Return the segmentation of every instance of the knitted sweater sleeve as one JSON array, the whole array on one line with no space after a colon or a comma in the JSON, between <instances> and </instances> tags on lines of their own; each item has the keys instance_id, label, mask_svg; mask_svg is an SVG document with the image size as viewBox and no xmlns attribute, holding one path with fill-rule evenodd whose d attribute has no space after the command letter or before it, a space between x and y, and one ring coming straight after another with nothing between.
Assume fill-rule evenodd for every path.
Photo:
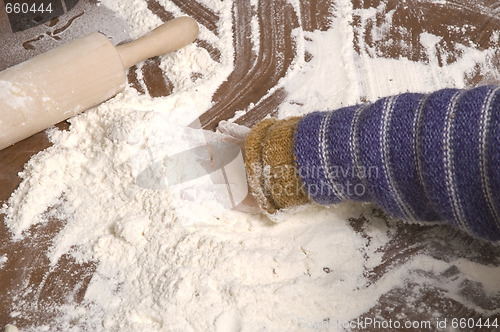
<instances>
[{"instance_id":1,"label":"knitted sweater sleeve","mask_svg":"<svg viewBox=\"0 0 500 332\"><path fill-rule=\"evenodd\" d=\"M294 120L288 127L275 119L251 131L246 145L247 157L246 165L252 191L262 193L258 202L269 212L311 200L319 204L327 205L346 200L369 201L375 203L393 217L418 221L441 221L488 240L500 241L500 87L486 86L468 90L446 89L429 94L406 93L381 99L372 104L359 105L326 112L316 112ZM286 160L277 157L272 166L264 161L270 155L276 155L277 144L283 147L282 132L287 132L290 148ZM288 170L286 181L269 181L280 177L284 167ZM262 170L258 174L249 172L249 168ZM295 190L283 190L286 185ZM279 132L273 128L280 124ZM294 196L285 199L281 196Z\"/></svg>"}]
</instances>

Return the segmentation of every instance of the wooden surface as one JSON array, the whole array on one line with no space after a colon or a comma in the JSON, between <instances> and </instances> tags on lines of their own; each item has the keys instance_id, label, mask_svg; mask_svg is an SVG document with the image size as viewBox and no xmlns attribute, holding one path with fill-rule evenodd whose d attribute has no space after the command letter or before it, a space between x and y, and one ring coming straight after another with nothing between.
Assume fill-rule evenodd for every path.
<instances>
[{"instance_id":1,"label":"wooden surface","mask_svg":"<svg viewBox=\"0 0 500 332\"><path fill-rule=\"evenodd\" d=\"M328 29L330 20L329 8L336 0L301 0L300 18L287 1L260 1L259 11L255 14L248 0L237 0L234 5L234 32L235 57L234 70L213 96L213 106L201 118L204 127L213 129L220 120L232 117L237 110L250 110L237 121L250 126L269 114L274 115L275 109L286 98L286 91L278 88L268 96L268 92L285 75L297 51L291 30L299 26L308 31ZM429 61L419 41L419 34L425 31L442 37L438 44L438 59L441 64L452 63L460 51L459 43L483 49L491 47L491 35L500 32L500 19L497 14L498 2L486 0L453 0L446 5L427 2L391 0L352 0L354 9L374 7L381 14L362 28L360 17L354 16L355 52L362 52L364 46L375 50L377 56L391 58L403 56L415 61ZM0 222L0 255L8 253L9 260L0 272L0 326L11 321L9 305L12 300L33 302L32 310L20 314L14 321L21 327L34 321L42 323L55 314L46 310L44 303L63 301L70 292L75 302L81 301L95 267L91 262L80 266L65 256L56 267L49 268L45 252L54 236L62 226L61 222L53 221L44 225L32 227L29 231L32 235L19 242L12 242L4 225ZM402 223L394 226L396 234L384 249L383 258L379 265L366 271L372 282L381 279L386 272L420 253L449 261L461 257L484 264L500 265L500 250L498 246L475 240L447 227L435 226L424 227ZM411 300L419 303L417 307L407 305L414 286L409 285L406 289L396 289L386 294L365 316L389 319L403 315L413 320L432 318L432 313L437 311L449 317L477 318L486 316L442 295L438 288L430 287ZM6 201L20 181L17 174L32 155L50 145L42 132L0 152L0 200ZM168 95L173 89L172 83L159 67L159 58L146 61L139 76L137 67L132 67L128 74L129 84L140 92L156 97ZM203 26L217 35L218 14L195 1L171 0L186 14L192 16ZM471 284L464 289L473 304L488 310L500 307L500 296L487 297ZM250 38L251 28L250 19L257 14L262 28L260 39L261 47L258 53L253 53ZM393 24L383 38L374 40L370 31L383 23L385 13L393 11ZM496 76L480 68L466 79L471 86L486 82L497 82ZM151 11L164 21L175 17L154 0L144 0ZM206 40L198 39L195 43L206 50L214 60L220 61L220 51ZM365 219L350 220L352 228L364 236ZM23 282L33 286L30 294L18 293ZM492 63L500 63L500 46ZM402 48L392 40L404 40L406 47ZM74 12L73 15L83 18L89 13ZM458 26L456 30L448 30L447 26ZM385 216L375 209L374 214ZM457 271L448 271L451 277ZM49 22L45 28L52 29ZM307 60L312 54L305 54Z\"/></svg>"}]
</instances>

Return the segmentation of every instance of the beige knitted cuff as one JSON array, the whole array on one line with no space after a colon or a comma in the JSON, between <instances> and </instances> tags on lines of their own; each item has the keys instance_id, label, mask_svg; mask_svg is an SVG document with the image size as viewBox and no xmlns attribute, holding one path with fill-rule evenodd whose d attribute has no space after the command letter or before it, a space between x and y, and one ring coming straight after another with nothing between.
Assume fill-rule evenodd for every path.
<instances>
[{"instance_id":1,"label":"beige knitted cuff","mask_svg":"<svg viewBox=\"0 0 500 332\"><path fill-rule=\"evenodd\" d=\"M307 203L309 199L302 185L298 172L294 155L293 137L301 117L294 117L285 120L267 119L254 126L246 139L245 150L247 177L252 193L259 203L260 207L271 214L280 209Z\"/></svg>"}]
</instances>

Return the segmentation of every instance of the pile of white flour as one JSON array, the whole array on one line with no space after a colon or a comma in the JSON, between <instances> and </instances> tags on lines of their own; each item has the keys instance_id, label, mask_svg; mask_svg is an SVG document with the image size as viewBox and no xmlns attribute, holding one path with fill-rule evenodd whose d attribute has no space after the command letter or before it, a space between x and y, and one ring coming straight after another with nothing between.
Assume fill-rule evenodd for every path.
<instances>
[{"instance_id":1,"label":"pile of white flour","mask_svg":"<svg viewBox=\"0 0 500 332\"><path fill-rule=\"evenodd\" d=\"M489 267L464 259L447 262L421 254L408 260L371 284L365 272L381 262L384 248L395 231L383 221L371 215L371 205L348 203L329 208L310 206L299 212L281 216L283 222L273 223L265 217L227 210L211 198L210 183L203 178L192 181L180 190L175 187L152 188L136 183L140 172L165 156L180 152L197 142L184 128L210 107L212 95L233 69L232 1L204 0L205 5L220 15L219 35L215 35L202 26L200 36L221 50L221 62L215 62L203 48L191 45L171 55L162 57L162 67L176 88L169 97L152 99L129 88L112 100L73 119L69 131L49 130L53 146L33 157L21 174L23 181L4 207L7 225L17 240L29 227L55 216L67 221L47 254L54 266L63 254L71 253L79 262L97 261L97 268L81 305L68 304L59 306L60 317L49 326L33 326L31 330L78 329L117 331L273 331L298 330L302 321L317 322L327 318L345 321L354 319L376 305L378 299L392 289L410 284L424 285L435 280L412 272L417 269L439 275L454 265L458 270L455 282L439 286L444 293L468 307L475 308L458 290L461 281L470 280L479 283L486 294L498 292L500 267ZM439 67L437 63L421 64L407 60L379 59L353 53L351 20L354 13L349 0L337 3L331 29L325 32L304 32L299 28L295 30L298 54L294 65L281 84L290 94L280 109L280 117L307 113L316 109L334 108L359 102L362 95L373 98L408 91L424 92L449 86L464 87L464 75L478 64L484 66L491 51L478 51L465 47L462 57L451 66ZM142 0L119 2L109 0L103 2L131 23L133 37L138 37L161 23ZM347 219L363 215L372 221L365 231L370 237L364 237L353 230ZM22 312L28 304L14 300L12 312ZM420 37L431 53L433 37L427 34ZM160 1L168 10L180 15L181 11L168 1ZM303 60L304 49L314 56L309 63ZM203 79L191 80L192 72L202 73ZM254 20L252 30L259 31L258 21ZM331 84L332 76L342 85Z\"/></svg>"}]
</instances>

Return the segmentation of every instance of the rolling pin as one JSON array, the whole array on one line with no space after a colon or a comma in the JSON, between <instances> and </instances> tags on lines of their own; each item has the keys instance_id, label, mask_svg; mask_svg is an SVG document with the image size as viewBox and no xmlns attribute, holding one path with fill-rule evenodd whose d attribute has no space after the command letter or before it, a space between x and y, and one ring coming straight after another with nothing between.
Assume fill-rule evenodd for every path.
<instances>
[{"instance_id":1,"label":"rolling pin","mask_svg":"<svg viewBox=\"0 0 500 332\"><path fill-rule=\"evenodd\" d=\"M10 68L0 73L0 150L54 125L107 100L124 90L127 84L126 70L133 65L148 58L168 53L183 47L195 40L198 34L198 25L191 17L181 17L169 21L158 27L146 35L132 42L115 47L103 34L95 33L69 43Z\"/></svg>"}]
</instances>

